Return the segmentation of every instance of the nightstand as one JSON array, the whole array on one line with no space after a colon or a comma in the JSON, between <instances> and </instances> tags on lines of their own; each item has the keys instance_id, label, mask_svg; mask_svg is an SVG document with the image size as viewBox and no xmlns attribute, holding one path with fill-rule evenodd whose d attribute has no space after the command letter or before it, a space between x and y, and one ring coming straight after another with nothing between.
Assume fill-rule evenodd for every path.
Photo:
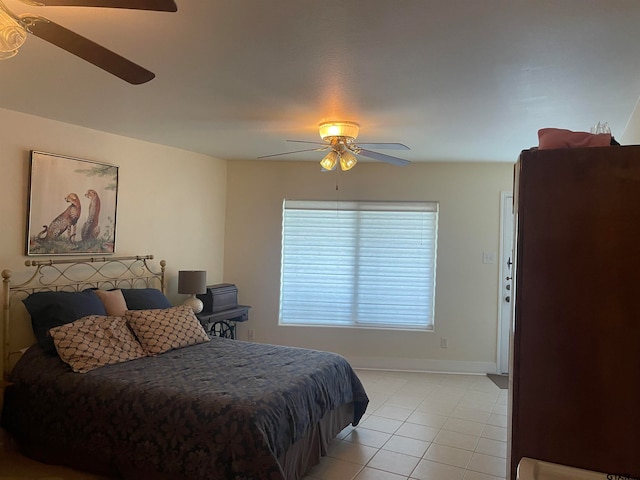
<instances>
[{"instance_id":1,"label":"nightstand","mask_svg":"<svg viewBox=\"0 0 640 480\"><path fill-rule=\"evenodd\" d=\"M236 322L243 322L248 320L248 312L251 307L244 305L236 305L235 307L215 312L201 312L196 315L199 320L206 331L211 336L215 336L227 338L236 339Z\"/></svg>"}]
</instances>

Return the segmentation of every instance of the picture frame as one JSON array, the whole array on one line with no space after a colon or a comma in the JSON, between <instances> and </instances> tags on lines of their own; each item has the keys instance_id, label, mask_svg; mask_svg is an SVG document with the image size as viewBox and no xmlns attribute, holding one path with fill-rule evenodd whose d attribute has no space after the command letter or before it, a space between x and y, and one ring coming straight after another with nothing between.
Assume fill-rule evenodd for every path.
<instances>
[{"instance_id":1,"label":"picture frame","mask_svg":"<svg viewBox=\"0 0 640 480\"><path fill-rule=\"evenodd\" d=\"M38 151L31 151L26 251L27 256L53 255L114 254L115 250L118 184L119 167L115 165Z\"/></svg>"}]
</instances>

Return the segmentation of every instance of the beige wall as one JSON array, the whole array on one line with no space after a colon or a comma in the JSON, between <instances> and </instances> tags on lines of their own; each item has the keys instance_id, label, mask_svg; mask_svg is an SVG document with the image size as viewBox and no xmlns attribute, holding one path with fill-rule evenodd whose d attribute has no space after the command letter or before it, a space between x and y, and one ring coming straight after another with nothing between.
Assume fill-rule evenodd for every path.
<instances>
[{"instance_id":1,"label":"beige wall","mask_svg":"<svg viewBox=\"0 0 640 480\"><path fill-rule=\"evenodd\" d=\"M294 162L235 161L228 164L227 207L225 234L225 281L238 284L240 301L251 305L250 321L239 326L239 338L247 339L247 328L254 329L256 341L334 351L347 357L355 366L386 368L462 371L494 371L496 359L498 304L498 264L482 264L483 251L499 253L500 192L512 189L512 164L448 163L414 163L404 168L377 163L360 163L351 172L321 173L316 163ZM406 200L438 200L440 205L434 332L406 332L344 328L278 326L282 202L283 198L308 199ZM440 348L440 337L447 337L449 344L447 349Z\"/></svg>"},{"instance_id":2,"label":"beige wall","mask_svg":"<svg viewBox=\"0 0 640 480\"><path fill-rule=\"evenodd\" d=\"M0 204L0 220L2 227L0 238L0 269L12 269L16 280L25 274L24 257L28 194L29 150L38 150L119 165L119 183L116 246L116 255L154 254L156 260L167 259L168 295L173 302L181 302L184 296L176 294L177 269L207 269L210 284L222 281L226 188L226 162L202 155L78 127L37 117L0 109L0 181L2 196ZM18 339L11 335L15 347L29 341L25 334L30 329L15 325L14 333L18 332Z\"/></svg>"},{"instance_id":3,"label":"beige wall","mask_svg":"<svg viewBox=\"0 0 640 480\"><path fill-rule=\"evenodd\" d=\"M512 189L512 164L415 163L403 168L363 162L350 172L322 174L315 162L220 161L206 156L0 109L1 188L0 217L4 229L0 241L0 269L12 269L16 278L26 272L24 250L28 194L29 150L38 150L119 165L117 255L150 254L168 261L168 295L175 304L182 299L176 292L176 272L180 269L206 268L209 283L229 282L238 284L240 302L252 305L249 322L239 326L240 339L247 339L247 328L255 329L257 341L329 350L341 353L358 366L387 368L464 371L492 371L496 362L498 265L482 263L482 251L499 252L499 192ZM281 327L277 326L280 265L281 206L283 198L391 200L439 200L440 212L435 332L425 333L328 328ZM28 343L25 327L13 344ZM440 349L440 337L448 337L449 349Z\"/></svg>"}]
</instances>

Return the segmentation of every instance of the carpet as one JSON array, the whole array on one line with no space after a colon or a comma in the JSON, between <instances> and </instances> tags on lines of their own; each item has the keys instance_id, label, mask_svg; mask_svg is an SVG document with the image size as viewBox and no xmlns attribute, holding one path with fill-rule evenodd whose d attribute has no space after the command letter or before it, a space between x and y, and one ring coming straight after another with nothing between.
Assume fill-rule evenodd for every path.
<instances>
[{"instance_id":1,"label":"carpet","mask_svg":"<svg viewBox=\"0 0 640 480\"><path fill-rule=\"evenodd\" d=\"M508 389L509 376L507 375L487 374L487 377L495 384L501 389Z\"/></svg>"}]
</instances>

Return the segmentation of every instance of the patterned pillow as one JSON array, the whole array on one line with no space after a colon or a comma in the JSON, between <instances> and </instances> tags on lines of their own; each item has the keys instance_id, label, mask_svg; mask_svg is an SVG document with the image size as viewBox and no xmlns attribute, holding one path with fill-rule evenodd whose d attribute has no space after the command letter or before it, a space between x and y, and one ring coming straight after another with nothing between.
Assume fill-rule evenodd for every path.
<instances>
[{"instance_id":1,"label":"patterned pillow","mask_svg":"<svg viewBox=\"0 0 640 480\"><path fill-rule=\"evenodd\" d=\"M173 308L145 310L128 310L125 316L147 355L156 355L174 349L209 341L209 338L190 306L181 305Z\"/></svg>"},{"instance_id":2,"label":"patterned pillow","mask_svg":"<svg viewBox=\"0 0 640 480\"><path fill-rule=\"evenodd\" d=\"M127 305L121 289L108 291L102 290L95 290L95 293L102 302L108 315L111 316L124 316L127 309Z\"/></svg>"},{"instance_id":3,"label":"patterned pillow","mask_svg":"<svg viewBox=\"0 0 640 480\"><path fill-rule=\"evenodd\" d=\"M131 360L145 356L143 349L132 333L123 317L90 315L68 324L53 328L50 331L55 346L61 359L70 365L75 372L84 373L102 366Z\"/></svg>"}]
</instances>

